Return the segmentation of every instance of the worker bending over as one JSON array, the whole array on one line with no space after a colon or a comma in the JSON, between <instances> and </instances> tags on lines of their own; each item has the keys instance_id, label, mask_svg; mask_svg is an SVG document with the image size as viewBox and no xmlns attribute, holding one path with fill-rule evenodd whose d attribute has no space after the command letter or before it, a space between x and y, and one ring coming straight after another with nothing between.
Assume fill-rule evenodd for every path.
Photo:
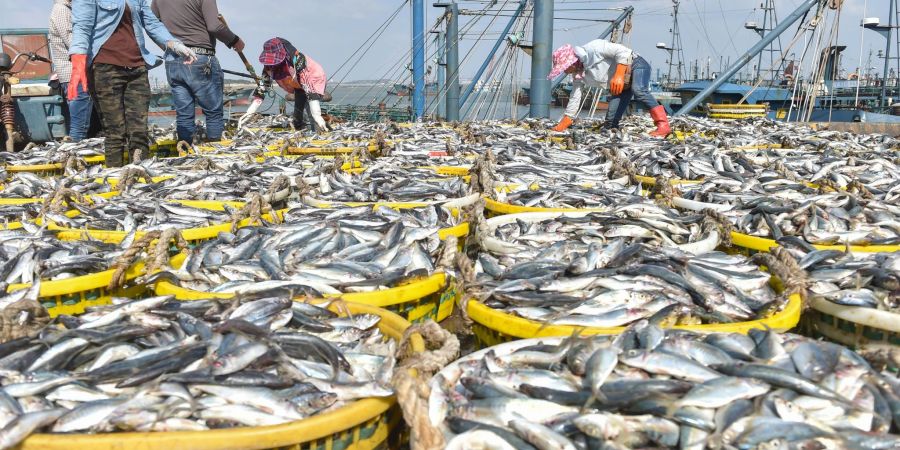
<instances>
[{"instance_id":1,"label":"worker bending over","mask_svg":"<svg viewBox=\"0 0 900 450\"><path fill-rule=\"evenodd\" d=\"M646 107L655 123L657 129L651 132L650 136L665 137L671 132L665 110L650 93L649 88L651 68L647 61L626 46L598 39L577 48L567 44L557 49L553 54L553 67L548 78L553 79L563 73L570 74L574 76L573 89L566 112L554 130L563 132L571 125L578 114L585 85L601 88L605 86L605 81L609 79L609 90L612 95L604 126L612 128L616 128L633 98Z\"/></svg>"},{"instance_id":2,"label":"worker bending over","mask_svg":"<svg viewBox=\"0 0 900 450\"><path fill-rule=\"evenodd\" d=\"M321 112L321 102L324 98L327 80L325 72L321 65L299 51L288 41L282 38L272 38L265 43L263 51L258 60L265 66L263 75L274 80L288 93L294 95L294 103L293 122L294 128L299 130L305 128L303 113L308 110L317 131L324 131L328 129Z\"/></svg>"},{"instance_id":3,"label":"worker bending over","mask_svg":"<svg viewBox=\"0 0 900 450\"><path fill-rule=\"evenodd\" d=\"M206 122L206 138L210 141L220 141L224 130L224 74L216 55L216 39L238 52L243 51L244 42L220 20L216 0L153 0L152 11L175 37L180 40L197 55L196 61L187 65L185 57L170 53L166 58L166 71L168 82L171 87L175 109L177 114L176 123L178 140L192 143L196 132L195 113L198 104L203 112Z\"/></svg>"}]
</instances>

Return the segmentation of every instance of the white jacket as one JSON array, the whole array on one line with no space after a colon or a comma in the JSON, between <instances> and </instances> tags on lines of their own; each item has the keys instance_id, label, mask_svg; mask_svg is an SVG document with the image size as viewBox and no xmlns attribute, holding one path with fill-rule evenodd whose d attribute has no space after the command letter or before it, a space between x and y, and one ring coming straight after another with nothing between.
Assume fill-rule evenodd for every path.
<instances>
[{"instance_id":1,"label":"white jacket","mask_svg":"<svg viewBox=\"0 0 900 450\"><path fill-rule=\"evenodd\" d=\"M573 84L573 88L565 114L574 120L580 111L584 87L606 88L609 79L613 77L618 64L631 65L635 54L632 50L623 45L614 43L601 39L597 39L584 45L574 47L575 53L584 68L583 77L575 77Z\"/></svg>"}]
</instances>

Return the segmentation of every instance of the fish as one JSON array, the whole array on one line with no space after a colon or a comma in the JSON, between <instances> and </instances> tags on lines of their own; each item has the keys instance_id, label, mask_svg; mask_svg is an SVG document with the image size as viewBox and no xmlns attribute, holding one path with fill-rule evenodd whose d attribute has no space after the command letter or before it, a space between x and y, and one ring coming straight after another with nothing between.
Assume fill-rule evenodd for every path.
<instances>
[{"instance_id":1,"label":"fish","mask_svg":"<svg viewBox=\"0 0 900 450\"><path fill-rule=\"evenodd\" d=\"M221 235L195 248L181 268L158 274L156 278L168 280L180 286L200 291L244 295L263 296L268 292L287 292L318 297L346 292L369 292L393 286L405 279L431 275L437 272L437 256L445 246L438 237L440 226L456 220L447 210L434 206L400 213L387 207L372 208L326 209L305 208L288 210L285 214L286 223L264 227L243 227L233 235Z\"/></svg>"},{"instance_id":2,"label":"fish","mask_svg":"<svg viewBox=\"0 0 900 450\"><path fill-rule=\"evenodd\" d=\"M720 232L701 218L651 204L638 203L617 207L608 212L581 213L527 222L522 220L500 223L487 234L479 237L481 252L475 260L475 282L469 286L470 294L488 307L544 324L595 327L621 327L645 319L668 324L728 323L760 319L782 308L788 300L769 286L769 276L743 255L729 255L715 250Z\"/></svg>"},{"instance_id":3,"label":"fish","mask_svg":"<svg viewBox=\"0 0 900 450\"><path fill-rule=\"evenodd\" d=\"M832 250L816 250L809 252L797 248L789 247L788 252L806 272L809 280L808 294L811 298L843 306L876 309L893 312L900 311L900 255L893 253L855 253Z\"/></svg>"},{"instance_id":4,"label":"fish","mask_svg":"<svg viewBox=\"0 0 900 450\"><path fill-rule=\"evenodd\" d=\"M763 448L776 444L798 447L833 445L839 448L889 448L900 441L900 436L888 432L899 424L888 418L892 425L877 427L875 406L860 400L867 395L858 385L868 379L879 380L885 392L896 396L897 374L876 372L850 349L840 348L837 364L825 368L820 379L807 378L798 360L786 367L779 358L720 364L695 359L684 344L670 345L686 341L727 351L733 336L717 333L707 334L684 330L663 330L645 320L629 326L625 333L644 334L650 328L663 337L660 343L633 341L624 348L620 336L578 336L530 339L503 344L465 356L441 371L431 380L430 418L455 445L487 439L470 433L482 431L491 434L491 448L577 448L583 444L601 444L608 448ZM493 390L486 399L480 386L504 382L512 372L522 377L533 371L549 371L565 382L556 386L538 387L524 383L507 390ZM611 354L613 367L597 392L596 377L572 365L578 361L556 355L587 347L590 360L606 360ZM827 346L839 346L788 333L771 335L790 357L797 352L829 353ZM768 413L764 405L794 398L793 409L777 408ZM751 339L750 354L765 354L756 343ZM864 420L848 420L859 414Z\"/></svg>"},{"instance_id":5,"label":"fish","mask_svg":"<svg viewBox=\"0 0 900 450\"><path fill-rule=\"evenodd\" d=\"M199 300L199 308L166 296L140 300L114 299L113 305L89 307L85 315L46 329L20 344L40 348L32 363L3 371L0 393L0 416L6 424L0 431L0 448L11 448L35 432L70 433L99 433L121 431L172 431L230 427L274 425L306 418L329 409L338 408L360 398L394 395L389 381L393 373L395 342L387 340L378 327L380 316L343 318L320 306L308 304L295 308L287 297L240 301ZM322 333L294 325L314 322L335 331ZM352 329L354 339L330 341L331 337ZM139 311L160 319L151 324L137 317ZM265 328L240 326L251 321L270 324ZM380 362L365 369L360 365L371 358ZM288 320L274 320L286 315Z\"/></svg>"}]
</instances>

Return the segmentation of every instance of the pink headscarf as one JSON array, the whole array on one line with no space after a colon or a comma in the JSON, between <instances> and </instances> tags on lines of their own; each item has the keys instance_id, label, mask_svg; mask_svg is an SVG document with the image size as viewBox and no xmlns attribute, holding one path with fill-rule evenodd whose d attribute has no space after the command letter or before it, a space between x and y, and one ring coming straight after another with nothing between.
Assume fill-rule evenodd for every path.
<instances>
[{"instance_id":1,"label":"pink headscarf","mask_svg":"<svg viewBox=\"0 0 900 450\"><path fill-rule=\"evenodd\" d=\"M548 78L552 80L565 71L574 64L579 61L575 53L574 47L568 44L565 44L554 51L552 56L553 60L553 66Z\"/></svg>"}]
</instances>

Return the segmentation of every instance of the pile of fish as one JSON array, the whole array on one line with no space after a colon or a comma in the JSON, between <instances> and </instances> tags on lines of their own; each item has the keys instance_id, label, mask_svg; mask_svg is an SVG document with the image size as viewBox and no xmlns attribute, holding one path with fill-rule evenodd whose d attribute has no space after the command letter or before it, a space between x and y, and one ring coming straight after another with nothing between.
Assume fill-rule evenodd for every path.
<instances>
[{"instance_id":1,"label":"pile of fish","mask_svg":"<svg viewBox=\"0 0 900 450\"><path fill-rule=\"evenodd\" d=\"M433 170L425 168L411 169L390 167L384 164L377 164L357 174L341 170L333 170L329 172L320 172L318 182L312 195L321 200L355 202L376 202L381 201L398 202L444 201L465 197L468 193L468 186L462 178L440 176Z\"/></svg>"},{"instance_id":2,"label":"pile of fish","mask_svg":"<svg viewBox=\"0 0 900 450\"><path fill-rule=\"evenodd\" d=\"M0 345L0 448L11 448L33 433L104 433L120 431L193 431L244 426L253 427L279 424L303 419L362 398L391 396L390 379L393 372L395 343L386 339L377 327L381 317L367 314L340 317L321 307L275 296L246 302L202 300L182 303L165 296L138 300L116 299L112 306L94 307L79 317L59 317L57 326L50 326L33 338L22 338Z\"/></svg>"},{"instance_id":3,"label":"pile of fish","mask_svg":"<svg viewBox=\"0 0 900 450\"><path fill-rule=\"evenodd\" d=\"M271 227L247 227L239 229L235 234L223 233L192 250L178 270L160 273L156 278L169 280L183 287L205 292L230 293L243 296L282 292L319 298L325 295L346 292L367 292L394 286L400 281L414 277L431 275L435 270L435 257L442 247L438 235L437 216L418 218L410 214L405 215L387 208L360 208L313 211L309 214L298 215L294 221Z\"/></svg>"},{"instance_id":4,"label":"pile of fish","mask_svg":"<svg viewBox=\"0 0 900 450\"><path fill-rule=\"evenodd\" d=\"M442 370L431 382L430 421L444 431L448 449L566 449L589 448L620 449L734 449L793 448L891 449L900 447L900 436L888 433L900 430L900 380L892 373L876 373L862 357L843 347L794 335L754 329L749 335L716 333L708 334L661 329L642 320L618 336L531 339L501 345L469 355Z\"/></svg>"},{"instance_id":5,"label":"pile of fish","mask_svg":"<svg viewBox=\"0 0 900 450\"><path fill-rule=\"evenodd\" d=\"M3 164L8 165L22 166L29 165L40 165L56 163L64 163L69 157L74 156L82 159L87 157L98 156L103 156L103 144L104 140L100 138L87 139L77 143L49 143L38 146L31 146L27 149L22 151L9 153L5 152L0 153L0 160Z\"/></svg>"},{"instance_id":6,"label":"pile of fish","mask_svg":"<svg viewBox=\"0 0 900 450\"><path fill-rule=\"evenodd\" d=\"M798 261L799 266L807 272L809 281L808 292L811 297L824 299L839 305L856 307L873 308L894 312L900 312L900 253L849 253L837 250L816 250L806 253L798 251L801 256Z\"/></svg>"},{"instance_id":7,"label":"pile of fish","mask_svg":"<svg viewBox=\"0 0 900 450\"><path fill-rule=\"evenodd\" d=\"M610 208L620 205L638 202L643 198L640 186L629 186L611 181L601 184L559 183L546 187L536 185L513 185L509 192L505 189L499 189L495 197L499 202L528 207L580 209L605 207Z\"/></svg>"},{"instance_id":8,"label":"pile of fish","mask_svg":"<svg viewBox=\"0 0 900 450\"><path fill-rule=\"evenodd\" d=\"M120 246L96 241L62 241L57 239L53 233L42 230L36 230L28 228L22 229L0 231L0 285L5 293L7 285L21 283L30 283L39 278L46 280L60 280L107 270L123 250Z\"/></svg>"},{"instance_id":9,"label":"pile of fish","mask_svg":"<svg viewBox=\"0 0 900 450\"><path fill-rule=\"evenodd\" d=\"M114 197L106 201L98 202L89 205L71 204L76 215L47 212L44 217L48 222L69 229L79 229L121 231L131 232L135 230L149 231L170 228L186 229L230 222L234 209L225 205L225 212L188 206L175 202L137 197Z\"/></svg>"},{"instance_id":10,"label":"pile of fish","mask_svg":"<svg viewBox=\"0 0 900 450\"><path fill-rule=\"evenodd\" d=\"M111 187L103 183L99 183L94 180L72 180L67 178L61 181L50 178L43 178L28 172L20 172L10 176L0 184L0 198L7 199L20 199L43 198L54 193L62 187L66 187L82 195L100 194L113 191Z\"/></svg>"},{"instance_id":11,"label":"pile of fish","mask_svg":"<svg viewBox=\"0 0 900 450\"><path fill-rule=\"evenodd\" d=\"M712 250L718 245L718 231L701 218L688 216L680 217L660 207L646 204L635 204L603 213L578 214L532 221L525 217L496 227L491 237L481 239L482 252L477 255L474 292L486 306L545 324L598 327L624 326L640 319L648 319L653 323L675 324L728 323L762 319L780 310L786 302L769 287L770 276L742 255L730 255Z\"/></svg>"},{"instance_id":12,"label":"pile of fish","mask_svg":"<svg viewBox=\"0 0 900 450\"><path fill-rule=\"evenodd\" d=\"M735 231L754 236L764 237L779 241L785 237L799 237L812 244L891 245L900 245L900 204L864 198L849 192L837 192L819 193L810 188L797 185L787 186L779 182L775 182L768 187L785 186L785 190L779 193L751 192L724 193L704 190L701 186L684 197L725 207L719 210L734 223Z\"/></svg>"}]
</instances>

